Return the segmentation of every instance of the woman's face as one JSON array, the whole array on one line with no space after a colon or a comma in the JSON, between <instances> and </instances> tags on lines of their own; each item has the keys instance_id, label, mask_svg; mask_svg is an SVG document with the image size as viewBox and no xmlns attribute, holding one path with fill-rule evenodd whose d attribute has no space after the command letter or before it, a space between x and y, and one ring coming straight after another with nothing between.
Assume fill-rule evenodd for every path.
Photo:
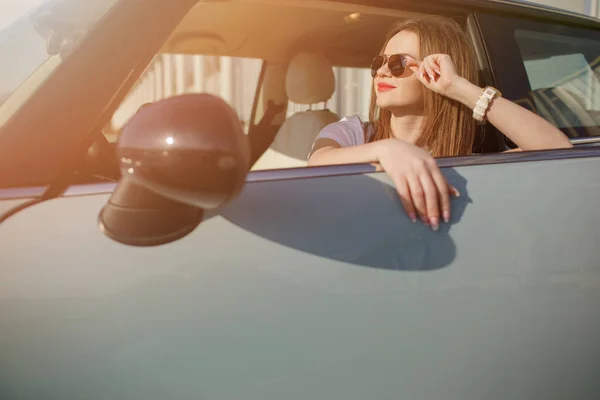
<instances>
[{"instance_id":1,"label":"woman's face","mask_svg":"<svg viewBox=\"0 0 600 400\"><path fill-rule=\"evenodd\" d=\"M410 68L406 67L405 71L401 77L394 77L390 72L387 63L378 70L373 82L376 95L376 102L378 107L392 111L417 112L421 112L423 108L423 86L418 80ZM387 44L384 51L384 55L401 54L406 55L418 61L420 56L418 36L415 33L408 31L401 31L394 36Z\"/></svg>"}]
</instances>

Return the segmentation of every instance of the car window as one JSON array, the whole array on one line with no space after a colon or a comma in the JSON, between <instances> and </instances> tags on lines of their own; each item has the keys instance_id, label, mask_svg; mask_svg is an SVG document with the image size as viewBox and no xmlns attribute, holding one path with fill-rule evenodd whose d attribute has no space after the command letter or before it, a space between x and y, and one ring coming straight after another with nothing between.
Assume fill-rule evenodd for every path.
<instances>
[{"instance_id":1,"label":"car window","mask_svg":"<svg viewBox=\"0 0 600 400\"><path fill-rule=\"evenodd\" d=\"M247 132L261 67L263 61L259 59L238 57L224 57L205 55L193 55L166 53L156 57L116 111L109 125L105 129L105 134L111 143L117 140L119 130L135 113L142 105L178 95L192 93L211 93L224 99L235 109Z\"/></svg>"},{"instance_id":2,"label":"car window","mask_svg":"<svg viewBox=\"0 0 600 400\"><path fill-rule=\"evenodd\" d=\"M109 125L105 129L105 134L112 143L117 140L118 132L127 121L144 104L186 93L209 93L219 96L228 102L238 114L247 134L263 61L259 59L235 57L224 57L204 55L162 54L155 58L143 76L137 83L115 113ZM354 68L334 67L336 82L335 92L326 104L305 105L288 101L286 117L310 109L316 110L326 108L338 115L358 115L364 120L368 120L371 84L370 70L366 68ZM258 122L262 114L259 113L252 123Z\"/></svg>"},{"instance_id":3,"label":"car window","mask_svg":"<svg viewBox=\"0 0 600 400\"><path fill-rule=\"evenodd\" d=\"M336 88L334 93L326 105L329 110L340 116L358 115L363 121L367 121L369 117L369 107L370 103L372 78L370 74L370 69L366 68L356 68L334 67L334 73L336 80ZM306 105L299 105L289 101L287 116L291 116L296 112L308 109Z\"/></svg>"},{"instance_id":4,"label":"car window","mask_svg":"<svg viewBox=\"0 0 600 400\"><path fill-rule=\"evenodd\" d=\"M477 14L489 57L496 85L502 92L505 97L536 113L556 126L572 139L576 140L584 138L581 143L587 143L600 135L600 82L598 77L600 56L600 31L591 24L582 22L582 26L568 25L555 21L545 21L491 14ZM506 139L507 147L514 147L513 143Z\"/></svg>"},{"instance_id":5,"label":"car window","mask_svg":"<svg viewBox=\"0 0 600 400\"><path fill-rule=\"evenodd\" d=\"M600 135L597 127L600 123L600 82L598 78L598 66L600 59L600 42L595 40L547 32L539 32L521 29L517 29L514 33L523 61L532 93L531 98L539 114L559 127L568 130L571 136L577 136L576 129L585 130L588 135Z\"/></svg>"},{"instance_id":6,"label":"car window","mask_svg":"<svg viewBox=\"0 0 600 400\"><path fill-rule=\"evenodd\" d=\"M345 117L357 115L365 122L369 120L369 111L372 94L372 80L369 67L373 58L379 51L389 29L400 20L421 15L401 8L380 8L364 4L351 4L344 2L301 2L248 0L225 2L221 1L201 2L188 13L161 48L158 55L114 114L105 131L111 142L117 141L120 130L142 105L172 96L189 93L206 92L220 96L234 108L250 137L253 155L260 155L252 169L285 169L307 166L307 159L315 139L324 127ZM286 82L290 78L295 83L298 93L287 93ZM451 15L464 22L467 18L461 13ZM287 67L292 64L296 66L291 70ZM333 71L333 83L329 69ZM328 90L333 86L333 94Z\"/></svg>"}]
</instances>

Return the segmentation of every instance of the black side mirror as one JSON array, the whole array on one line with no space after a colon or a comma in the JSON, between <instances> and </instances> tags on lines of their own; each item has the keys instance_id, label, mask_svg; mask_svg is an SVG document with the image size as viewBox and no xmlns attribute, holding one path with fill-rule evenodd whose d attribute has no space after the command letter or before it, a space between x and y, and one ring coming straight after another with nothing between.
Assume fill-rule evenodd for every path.
<instances>
[{"instance_id":1,"label":"black side mirror","mask_svg":"<svg viewBox=\"0 0 600 400\"><path fill-rule=\"evenodd\" d=\"M171 98L143 106L122 130L119 140L117 154L122 176L117 187L106 205L100 212L99 221L101 231L111 239L131 246L155 246L178 240L194 230L203 219L204 210L217 210L228 204L242 189L249 167L250 156L249 147L239 119L234 110L220 98L209 94L191 94Z\"/></svg>"}]
</instances>

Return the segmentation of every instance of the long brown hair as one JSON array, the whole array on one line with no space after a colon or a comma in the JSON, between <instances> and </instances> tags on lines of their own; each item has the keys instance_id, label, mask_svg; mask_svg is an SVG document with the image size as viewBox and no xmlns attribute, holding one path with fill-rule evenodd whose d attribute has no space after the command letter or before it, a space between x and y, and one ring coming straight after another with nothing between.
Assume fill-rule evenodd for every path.
<instances>
[{"instance_id":1,"label":"long brown hair","mask_svg":"<svg viewBox=\"0 0 600 400\"><path fill-rule=\"evenodd\" d=\"M424 117L421 135L417 141L416 145L429 149L434 157L466 155L471 154L476 132L476 124L472 116L472 111L462 104L447 97L438 94L430 90L425 90L424 97ZM422 18L405 20L398 23L390 30L381 51L382 54L390 39L398 33L405 30L415 33L420 41L420 60L431 54L448 54L453 60L457 74L474 83L477 83L477 69L474 51L472 45L467 36L462 30L458 23L449 18L436 16L430 16ZM374 131L370 141L374 141L393 137L390 124L391 112L377 107L375 91L372 86L370 113L370 121L373 121Z\"/></svg>"}]
</instances>

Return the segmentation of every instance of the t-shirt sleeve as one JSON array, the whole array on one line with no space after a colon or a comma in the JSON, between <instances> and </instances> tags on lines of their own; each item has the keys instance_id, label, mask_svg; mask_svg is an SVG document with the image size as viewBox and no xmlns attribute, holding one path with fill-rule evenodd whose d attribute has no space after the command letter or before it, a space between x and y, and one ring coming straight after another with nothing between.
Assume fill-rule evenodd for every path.
<instances>
[{"instance_id":1,"label":"t-shirt sleeve","mask_svg":"<svg viewBox=\"0 0 600 400\"><path fill-rule=\"evenodd\" d=\"M358 116L353 116L351 117L346 117L337 122L330 124L323 128L315 140L315 144L320 139L327 138L335 141L342 147L356 146L359 145L364 144L364 135L361 121Z\"/></svg>"}]
</instances>

